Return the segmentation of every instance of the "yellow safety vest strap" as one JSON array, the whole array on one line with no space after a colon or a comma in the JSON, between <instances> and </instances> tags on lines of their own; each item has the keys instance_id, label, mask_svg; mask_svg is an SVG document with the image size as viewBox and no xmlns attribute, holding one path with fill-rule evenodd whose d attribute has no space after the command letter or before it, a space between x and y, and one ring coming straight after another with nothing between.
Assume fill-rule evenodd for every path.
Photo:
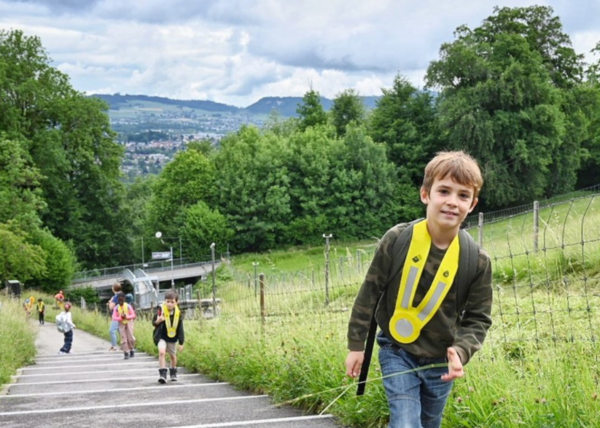
<instances>
[{"instance_id":1,"label":"yellow safety vest strap","mask_svg":"<svg viewBox=\"0 0 600 428\"><path fill-rule=\"evenodd\" d=\"M401 343L413 343L419 336L421 331L434 315L439 308L450 289L457 271L460 251L460 245L458 235L450 244L433 280L432 285L423 299L417 307L413 307L414 296L427 260L431 246L431 237L428 231L426 220L414 225L410 244L403 268L395 310L389 322L389 330L394 339Z\"/></svg>"}]
</instances>

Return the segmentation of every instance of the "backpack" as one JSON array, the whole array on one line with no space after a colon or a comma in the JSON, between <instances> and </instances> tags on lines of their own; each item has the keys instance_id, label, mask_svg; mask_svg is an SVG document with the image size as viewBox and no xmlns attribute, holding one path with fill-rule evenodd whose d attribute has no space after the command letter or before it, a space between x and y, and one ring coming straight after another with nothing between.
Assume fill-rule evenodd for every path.
<instances>
[{"instance_id":1,"label":"backpack","mask_svg":"<svg viewBox=\"0 0 600 428\"><path fill-rule=\"evenodd\" d=\"M466 230L460 229L458 234L461 249L459 259L459 266L455 280L455 284L468 284L461 287L457 290L457 312L462 318L470 286L474 279L477 273L477 269L479 253L479 246ZM419 219L410 223L400 234L394 244L392 253L397 255L392 263L390 278L393 278L403 267L412 237L413 225L424 219ZM358 384L357 395L363 395L365 389L367 377L375 339L377 331L377 323L375 317L378 304L374 309L370 327L365 346L364 360L359 377Z\"/></svg>"},{"instance_id":2,"label":"backpack","mask_svg":"<svg viewBox=\"0 0 600 428\"><path fill-rule=\"evenodd\" d=\"M66 317L65 317L63 312L62 312L55 317L55 323L56 327L59 332L64 333L68 331L68 326L66 321Z\"/></svg>"},{"instance_id":3,"label":"backpack","mask_svg":"<svg viewBox=\"0 0 600 428\"><path fill-rule=\"evenodd\" d=\"M158 326L154 326L153 335L153 340L155 345L158 345L158 342L161 340L163 332L164 326L164 322L161 322ZM159 305L157 309L156 317L160 316L162 313L162 307Z\"/></svg>"}]
</instances>

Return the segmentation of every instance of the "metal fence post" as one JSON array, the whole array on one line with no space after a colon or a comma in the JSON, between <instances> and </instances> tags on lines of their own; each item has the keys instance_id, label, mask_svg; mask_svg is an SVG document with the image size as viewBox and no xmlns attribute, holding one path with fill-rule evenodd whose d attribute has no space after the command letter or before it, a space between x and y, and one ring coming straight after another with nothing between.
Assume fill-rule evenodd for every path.
<instances>
[{"instance_id":1,"label":"metal fence post","mask_svg":"<svg viewBox=\"0 0 600 428\"><path fill-rule=\"evenodd\" d=\"M479 236L478 234L479 246L482 247L483 247L483 237L484 219L484 215L481 211L479 214L478 221L478 226Z\"/></svg>"},{"instance_id":2,"label":"metal fence post","mask_svg":"<svg viewBox=\"0 0 600 428\"><path fill-rule=\"evenodd\" d=\"M534 201L533 206L533 246L534 252L538 252L539 229L539 201Z\"/></svg>"},{"instance_id":3,"label":"metal fence post","mask_svg":"<svg viewBox=\"0 0 600 428\"><path fill-rule=\"evenodd\" d=\"M256 296L258 291L258 287L257 280L258 282L257 271L257 267L259 264L259 262L253 262L252 264L254 267L254 284L255 298Z\"/></svg>"},{"instance_id":4,"label":"metal fence post","mask_svg":"<svg viewBox=\"0 0 600 428\"><path fill-rule=\"evenodd\" d=\"M329 303L329 263L330 239L332 236L332 234L323 234L323 238L327 239L326 240L325 263L325 305L327 306Z\"/></svg>"}]
</instances>

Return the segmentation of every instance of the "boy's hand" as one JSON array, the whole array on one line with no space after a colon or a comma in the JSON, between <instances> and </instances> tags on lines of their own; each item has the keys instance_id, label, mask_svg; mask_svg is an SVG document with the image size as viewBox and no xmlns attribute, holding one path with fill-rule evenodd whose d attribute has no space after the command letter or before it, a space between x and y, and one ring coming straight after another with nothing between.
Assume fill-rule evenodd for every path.
<instances>
[{"instance_id":1,"label":"boy's hand","mask_svg":"<svg viewBox=\"0 0 600 428\"><path fill-rule=\"evenodd\" d=\"M158 316L156 320L156 324L160 324L159 323L164 321L165 319L166 318L162 315Z\"/></svg>"},{"instance_id":2,"label":"boy's hand","mask_svg":"<svg viewBox=\"0 0 600 428\"><path fill-rule=\"evenodd\" d=\"M449 372L441 376L441 380L447 382L464 376L464 372L462 363L458 354L455 348L449 347L447 351L448 366Z\"/></svg>"},{"instance_id":3,"label":"boy's hand","mask_svg":"<svg viewBox=\"0 0 600 428\"><path fill-rule=\"evenodd\" d=\"M364 361L364 351L350 351L345 361L346 369L346 375L356 379L360 374L361 368Z\"/></svg>"},{"instance_id":4,"label":"boy's hand","mask_svg":"<svg viewBox=\"0 0 600 428\"><path fill-rule=\"evenodd\" d=\"M178 347L178 351L180 352L183 351L184 347L183 343L182 345L181 343Z\"/></svg>"}]
</instances>

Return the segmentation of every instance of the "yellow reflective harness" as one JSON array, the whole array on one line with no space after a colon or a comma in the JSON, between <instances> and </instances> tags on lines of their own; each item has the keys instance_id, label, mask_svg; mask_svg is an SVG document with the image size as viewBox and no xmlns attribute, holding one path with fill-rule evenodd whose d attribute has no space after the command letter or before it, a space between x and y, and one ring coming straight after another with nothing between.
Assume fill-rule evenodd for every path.
<instances>
[{"instance_id":1,"label":"yellow reflective harness","mask_svg":"<svg viewBox=\"0 0 600 428\"><path fill-rule=\"evenodd\" d=\"M129 308L127 303L123 303L123 305L118 305L118 312L120 315L122 319L121 323L126 324L128 323L128 320L125 318L128 313Z\"/></svg>"},{"instance_id":2,"label":"yellow reflective harness","mask_svg":"<svg viewBox=\"0 0 600 428\"><path fill-rule=\"evenodd\" d=\"M167 336L170 338L174 338L176 335L180 317L180 311L178 307L179 306L175 306L173 324L171 324L170 312L167 306L164 304L160 306L162 306L162 311L165 318L165 323L167 330Z\"/></svg>"},{"instance_id":3,"label":"yellow reflective harness","mask_svg":"<svg viewBox=\"0 0 600 428\"><path fill-rule=\"evenodd\" d=\"M414 224L411 241L402 272L396 306L389 323L390 334L400 343L413 343L419 336L421 331L436 313L450 289L455 278L459 263L460 247L458 234L453 240L447 250L433 280L432 284L424 298L417 307L413 307L414 296L427 260L431 246L431 237L428 231L426 221Z\"/></svg>"},{"instance_id":4,"label":"yellow reflective harness","mask_svg":"<svg viewBox=\"0 0 600 428\"><path fill-rule=\"evenodd\" d=\"M42 302L38 302L38 312L44 312L44 308L45 304Z\"/></svg>"}]
</instances>

